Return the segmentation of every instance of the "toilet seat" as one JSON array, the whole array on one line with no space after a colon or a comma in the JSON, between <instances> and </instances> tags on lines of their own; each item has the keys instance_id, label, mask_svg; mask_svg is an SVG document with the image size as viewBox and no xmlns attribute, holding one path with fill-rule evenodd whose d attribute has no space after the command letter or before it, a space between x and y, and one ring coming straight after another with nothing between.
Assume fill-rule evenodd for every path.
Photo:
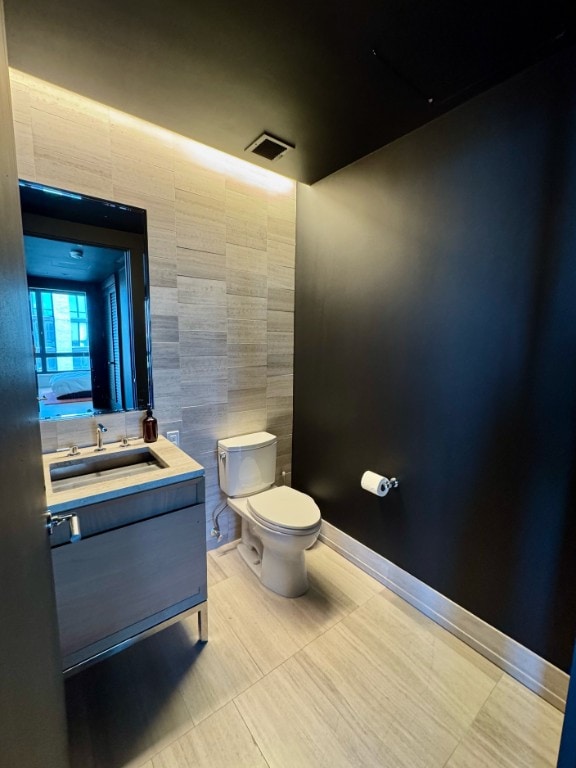
<instances>
[{"instance_id":1,"label":"toilet seat","mask_svg":"<svg viewBox=\"0 0 576 768\"><path fill-rule=\"evenodd\" d=\"M248 508L255 520L267 528L278 532L296 535L306 535L319 526L321 519L320 511L313 499L307 495L287 486L280 486L250 497L247 501Z\"/></svg>"}]
</instances>

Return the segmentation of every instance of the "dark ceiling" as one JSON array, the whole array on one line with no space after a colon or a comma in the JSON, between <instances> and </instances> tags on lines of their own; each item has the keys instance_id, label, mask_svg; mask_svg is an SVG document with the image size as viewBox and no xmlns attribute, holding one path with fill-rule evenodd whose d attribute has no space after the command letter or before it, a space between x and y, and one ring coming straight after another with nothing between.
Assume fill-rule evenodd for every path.
<instances>
[{"instance_id":1,"label":"dark ceiling","mask_svg":"<svg viewBox=\"0 0 576 768\"><path fill-rule=\"evenodd\" d=\"M10 65L14 67L287 176L311 183L398 138L474 95L574 41L574 0L498 0L345 0L292 0L291 4L269 0L139 0L4 0ZM244 153L245 148L264 130L297 147L275 162Z\"/></svg>"}]
</instances>

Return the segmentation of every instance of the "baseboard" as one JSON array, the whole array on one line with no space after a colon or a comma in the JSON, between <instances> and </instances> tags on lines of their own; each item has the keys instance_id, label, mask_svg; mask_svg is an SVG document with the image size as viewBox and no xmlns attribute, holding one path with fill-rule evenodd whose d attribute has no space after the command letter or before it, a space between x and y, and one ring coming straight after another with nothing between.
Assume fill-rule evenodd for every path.
<instances>
[{"instance_id":1,"label":"baseboard","mask_svg":"<svg viewBox=\"0 0 576 768\"><path fill-rule=\"evenodd\" d=\"M481 654L507 673L563 712L565 708L569 679L569 675L455 603L329 523L323 520L319 539L371 576Z\"/></svg>"}]
</instances>

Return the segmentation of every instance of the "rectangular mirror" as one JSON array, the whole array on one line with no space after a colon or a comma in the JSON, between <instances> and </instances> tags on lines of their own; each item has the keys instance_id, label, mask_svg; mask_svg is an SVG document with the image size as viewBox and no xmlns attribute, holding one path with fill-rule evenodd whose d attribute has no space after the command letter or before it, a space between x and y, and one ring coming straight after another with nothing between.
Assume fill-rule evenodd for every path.
<instances>
[{"instance_id":1,"label":"rectangular mirror","mask_svg":"<svg viewBox=\"0 0 576 768\"><path fill-rule=\"evenodd\" d=\"M145 210L20 180L20 190L33 345L38 387L39 415L40 419L56 419L132 410L143 410L153 405L151 362L148 263Z\"/></svg>"}]
</instances>

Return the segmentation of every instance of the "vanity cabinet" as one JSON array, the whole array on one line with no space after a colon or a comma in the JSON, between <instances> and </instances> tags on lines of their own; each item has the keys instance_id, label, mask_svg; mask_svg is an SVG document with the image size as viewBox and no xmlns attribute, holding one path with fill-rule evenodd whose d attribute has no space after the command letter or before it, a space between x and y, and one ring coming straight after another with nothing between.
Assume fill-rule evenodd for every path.
<instances>
[{"instance_id":1,"label":"vanity cabinet","mask_svg":"<svg viewBox=\"0 0 576 768\"><path fill-rule=\"evenodd\" d=\"M82 506L74 510L79 520L82 539L71 544L62 524L54 533L52 553L63 668L67 675L95 660L118 650L192 612L198 613L201 640L207 639L207 607L204 476Z\"/></svg>"}]
</instances>

